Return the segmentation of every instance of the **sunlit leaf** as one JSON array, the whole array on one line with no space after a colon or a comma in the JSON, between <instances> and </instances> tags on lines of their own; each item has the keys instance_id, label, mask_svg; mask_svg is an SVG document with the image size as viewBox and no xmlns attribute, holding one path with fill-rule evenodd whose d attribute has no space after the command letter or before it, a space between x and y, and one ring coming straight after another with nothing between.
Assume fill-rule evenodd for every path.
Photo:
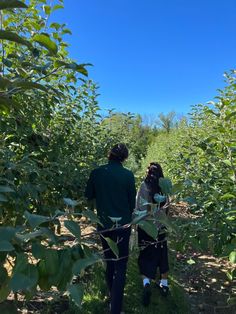
<instances>
[{"instance_id":1,"label":"sunlit leaf","mask_svg":"<svg viewBox=\"0 0 236 314\"><path fill-rule=\"evenodd\" d=\"M229 259L231 263L235 264L236 262L236 251L232 251L229 255Z\"/></svg>"},{"instance_id":2,"label":"sunlit leaf","mask_svg":"<svg viewBox=\"0 0 236 314\"><path fill-rule=\"evenodd\" d=\"M192 265L196 263L192 258L191 258L187 260L187 264Z\"/></svg>"},{"instance_id":3,"label":"sunlit leaf","mask_svg":"<svg viewBox=\"0 0 236 314\"><path fill-rule=\"evenodd\" d=\"M57 54L58 48L55 42L50 39L50 37L45 34L37 34L33 37L33 41L37 42L40 45L46 48L49 52L53 54Z\"/></svg>"},{"instance_id":4,"label":"sunlit leaf","mask_svg":"<svg viewBox=\"0 0 236 314\"><path fill-rule=\"evenodd\" d=\"M55 66L58 67L63 67L67 69L71 69L72 70L80 73L86 76L88 76L88 72L86 68L84 67L89 66L91 66L91 64L78 64L74 62L70 63L69 63L61 60L58 60L55 62Z\"/></svg>"},{"instance_id":5,"label":"sunlit leaf","mask_svg":"<svg viewBox=\"0 0 236 314\"><path fill-rule=\"evenodd\" d=\"M51 6L47 5L43 5L43 9L45 13L45 14L49 15L51 12Z\"/></svg>"}]
</instances>

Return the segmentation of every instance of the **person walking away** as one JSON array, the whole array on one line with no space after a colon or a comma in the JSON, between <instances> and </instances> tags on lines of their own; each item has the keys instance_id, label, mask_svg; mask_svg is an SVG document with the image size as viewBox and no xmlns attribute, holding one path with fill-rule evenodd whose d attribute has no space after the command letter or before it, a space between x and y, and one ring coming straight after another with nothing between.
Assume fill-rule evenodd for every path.
<instances>
[{"instance_id":1,"label":"person walking away","mask_svg":"<svg viewBox=\"0 0 236 314\"><path fill-rule=\"evenodd\" d=\"M168 287L168 272L169 268L168 261L168 251L165 231L165 227L158 222L157 227L159 231L157 239L154 239L138 226L138 243L140 250L138 261L139 270L143 280L143 305L146 306L150 303L151 292L150 287L151 280L155 280L158 266L160 271L160 282L156 283L157 286L163 296L167 296L169 288ZM156 194L161 194L161 189L159 185L159 179L164 177L162 168L157 162L151 162L148 168L146 176L138 191L136 201L136 210L150 212L150 205L142 205L144 199L147 203L156 203L154 196ZM162 206L166 203L164 202L160 204L160 210L156 213L158 221L158 215L161 211L166 214L167 209Z\"/></svg>"},{"instance_id":2,"label":"person walking away","mask_svg":"<svg viewBox=\"0 0 236 314\"><path fill-rule=\"evenodd\" d=\"M95 200L97 213L99 219L103 226L98 226L98 228L106 262L106 269L105 274L110 296L110 306L111 314L120 314L122 309L123 296L125 283L127 263L128 259L129 251L130 226L125 226L131 222L132 214L135 207L135 201L136 193L134 176L132 172L123 167L122 163L128 158L128 151L127 146L121 143L116 145L110 150L108 158L108 163L97 168L91 172L87 185L85 193L86 198L90 201ZM117 243L119 254L118 259L114 254L104 238L108 238ZM116 222L118 229L114 227L112 220Z\"/></svg>"}]
</instances>

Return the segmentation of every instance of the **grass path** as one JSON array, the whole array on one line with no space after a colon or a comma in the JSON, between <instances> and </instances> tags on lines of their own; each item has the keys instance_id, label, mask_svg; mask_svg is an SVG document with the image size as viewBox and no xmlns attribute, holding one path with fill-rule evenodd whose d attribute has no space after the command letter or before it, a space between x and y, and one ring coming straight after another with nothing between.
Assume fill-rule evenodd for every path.
<instances>
[{"instance_id":1,"label":"grass path","mask_svg":"<svg viewBox=\"0 0 236 314\"><path fill-rule=\"evenodd\" d=\"M188 304L185 297L183 289L178 284L177 280L174 275L170 276L170 295L165 298L161 296L157 287L156 288L153 282L151 286L152 291L151 304L147 307L143 307L141 302L142 298L142 281L139 274L137 263L137 254L130 257L128 265L127 278L124 296L124 310L125 314L165 314L185 314L189 313ZM96 314L94 313L104 314L108 314L108 307L105 301L106 289L104 279L104 270L102 265L95 267L95 271L91 277L87 279L87 286L84 299L83 309L81 313L86 314Z\"/></svg>"}]
</instances>

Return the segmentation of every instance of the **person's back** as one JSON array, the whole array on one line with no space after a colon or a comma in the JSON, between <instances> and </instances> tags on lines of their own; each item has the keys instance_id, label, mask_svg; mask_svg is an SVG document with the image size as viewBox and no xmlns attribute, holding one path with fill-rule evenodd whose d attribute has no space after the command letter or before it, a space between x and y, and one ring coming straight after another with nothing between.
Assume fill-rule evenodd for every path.
<instances>
[{"instance_id":1,"label":"person's back","mask_svg":"<svg viewBox=\"0 0 236 314\"><path fill-rule=\"evenodd\" d=\"M121 162L114 160L110 160L107 164L99 167L92 172L87 186L86 195L88 199L96 198L96 207L98 216L101 222L105 228L109 228L112 226L112 222L109 217L121 217L119 224L123 225L129 223L131 219L132 212L135 206L134 199L135 201L135 190L134 177L131 171L123 167Z\"/></svg>"},{"instance_id":2,"label":"person's back","mask_svg":"<svg viewBox=\"0 0 236 314\"><path fill-rule=\"evenodd\" d=\"M100 237L107 266L106 271L106 279L110 295L111 303L111 314L120 314L121 312L127 265L129 250L130 224L132 212L135 207L135 198L136 194L134 176L132 172L123 167L122 163L128 156L128 148L123 144L116 144L111 150L108 158L109 160L108 164L99 167L91 172L86 188L85 195L89 201L95 200L98 217L103 225L103 227L99 227ZM106 240L108 238L117 243L119 253L118 260L110 248ZM124 226L121 228L110 228L116 227L110 218L119 218L119 225Z\"/></svg>"}]
</instances>

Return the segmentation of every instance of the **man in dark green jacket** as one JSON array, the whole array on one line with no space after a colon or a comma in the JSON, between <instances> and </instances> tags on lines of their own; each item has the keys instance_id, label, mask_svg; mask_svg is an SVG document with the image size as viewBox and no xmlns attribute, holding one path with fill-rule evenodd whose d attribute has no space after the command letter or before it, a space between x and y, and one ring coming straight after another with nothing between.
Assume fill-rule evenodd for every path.
<instances>
[{"instance_id":1,"label":"man in dark green jacket","mask_svg":"<svg viewBox=\"0 0 236 314\"><path fill-rule=\"evenodd\" d=\"M135 207L135 199L136 193L134 176L132 172L123 167L122 163L128 158L128 148L123 144L116 144L111 150L108 157L109 160L108 164L99 167L91 172L86 188L85 195L89 201L95 200L96 204L97 214L103 226L98 228L101 233L101 239L104 252L104 257L107 262L106 273L106 279L110 294L111 304L111 314L120 314L122 307L123 294L125 282L126 272L129 250L130 227L125 226L131 222L132 211ZM114 254L109 247L104 237L108 237L117 243L119 251L118 259ZM106 231L105 230L113 228L115 220L122 228Z\"/></svg>"}]
</instances>

